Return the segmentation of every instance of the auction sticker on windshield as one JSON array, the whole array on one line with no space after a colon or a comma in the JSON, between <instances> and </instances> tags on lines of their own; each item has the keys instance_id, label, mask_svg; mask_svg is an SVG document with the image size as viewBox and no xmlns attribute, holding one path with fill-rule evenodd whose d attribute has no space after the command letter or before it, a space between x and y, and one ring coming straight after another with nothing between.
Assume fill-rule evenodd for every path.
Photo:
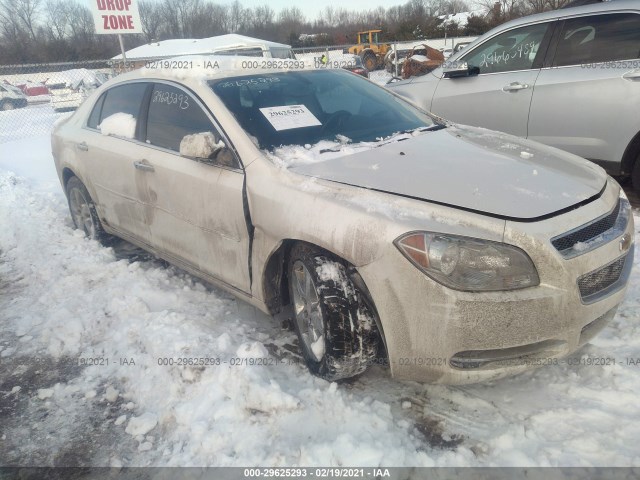
<instances>
[{"instance_id":1,"label":"auction sticker on windshield","mask_svg":"<svg viewBox=\"0 0 640 480\"><path fill-rule=\"evenodd\" d=\"M321 123L305 105L291 105L287 106L281 106L260 108L261 113L264 115L274 128L277 131L314 126L318 126L322 125Z\"/></svg>"}]
</instances>

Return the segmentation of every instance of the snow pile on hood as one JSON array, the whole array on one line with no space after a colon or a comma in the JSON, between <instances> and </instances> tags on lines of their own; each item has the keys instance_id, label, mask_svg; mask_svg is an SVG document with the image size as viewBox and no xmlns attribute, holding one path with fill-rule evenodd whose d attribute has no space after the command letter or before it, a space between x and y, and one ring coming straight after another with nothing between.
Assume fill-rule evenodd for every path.
<instances>
[{"instance_id":1,"label":"snow pile on hood","mask_svg":"<svg viewBox=\"0 0 640 480\"><path fill-rule=\"evenodd\" d=\"M358 153L365 151L390 143L401 141L422 134L424 130L431 127L422 127L409 132L400 132L385 138L378 138L376 141L352 143L350 139L341 135L336 136L337 141L323 140L313 145L291 145L275 148L273 152L264 151L265 155L276 165L282 168L288 168L296 166L315 163Z\"/></svg>"},{"instance_id":2,"label":"snow pile on hood","mask_svg":"<svg viewBox=\"0 0 640 480\"><path fill-rule=\"evenodd\" d=\"M102 134L103 135L113 135L131 139L135 138L136 123L136 119L130 114L120 112L111 115L103 120L98 127Z\"/></svg>"}]
</instances>

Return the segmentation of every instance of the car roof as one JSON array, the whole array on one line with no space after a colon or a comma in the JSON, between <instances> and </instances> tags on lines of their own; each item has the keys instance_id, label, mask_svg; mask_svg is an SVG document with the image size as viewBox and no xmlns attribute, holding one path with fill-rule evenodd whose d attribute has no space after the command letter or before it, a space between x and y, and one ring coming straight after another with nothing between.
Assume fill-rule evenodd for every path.
<instances>
[{"instance_id":1,"label":"car roof","mask_svg":"<svg viewBox=\"0 0 640 480\"><path fill-rule=\"evenodd\" d=\"M562 17L566 17L580 15L590 13L596 13L623 10L631 10L640 11L640 2L637 0L611 0L603 2L554 10L515 19L500 25L494 30L512 27L513 26Z\"/></svg>"},{"instance_id":2,"label":"car roof","mask_svg":"<svg viewBox=\"0 0 640 480\"><path fill-rule=\"evenodd\" d=\"M261 57L214 55L191 55L146 62L148 66L117 76L108 83L113 84L128 80L149 78L184 81L202 81L239 76L253 75L263 73L275 73L297 71L309 71L314 69L306 67L302 68L303 60L265 58Z\"/></svg>"}]
</instances>

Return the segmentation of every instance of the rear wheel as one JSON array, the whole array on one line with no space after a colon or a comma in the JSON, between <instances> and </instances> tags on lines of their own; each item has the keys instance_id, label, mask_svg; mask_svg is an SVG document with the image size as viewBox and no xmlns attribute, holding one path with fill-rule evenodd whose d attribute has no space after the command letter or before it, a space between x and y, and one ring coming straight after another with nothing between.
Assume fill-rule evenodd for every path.
<instances>
[{"instance_id":1,"label":"rear wheel","mask_svg":"<svg viewBox=\"0 0 640 480\"><path fill-rule=\"evenodd\" d=\"M12 102L10 101L6 101L2 103L1 108L4 111L12 110L15 108Z\"/></svg>"},{"instance_id":2,"label":"rear wheel","mask_svg":"<svg viewBox=\"0 0 640 480\"><path fill-rule=\"evenodd\" d=\"M104 244L109 244L113 237L106 233L103 228L96 211L95 205L88 191L84 185L77 177L73 176L68 181L66 187L69 208L75 228L83 231L88 238L97 240Z\"/></svg>"},{"instance_id":3,"label":"rear wheel","mask_svg":"<svg viewBox=\"0 0 640 480\"><path fill-rule=\"evenodd\" d=\"M358 290L348 276L344 264L326 253L305 244L297 244L291 251L288 270L290 295L294 310L294 326L300 342L302 354L311 373L329 381L333 381L361 374L376 357L379 340L374 314L363 293Z\"/></svg>"}]
</instances>

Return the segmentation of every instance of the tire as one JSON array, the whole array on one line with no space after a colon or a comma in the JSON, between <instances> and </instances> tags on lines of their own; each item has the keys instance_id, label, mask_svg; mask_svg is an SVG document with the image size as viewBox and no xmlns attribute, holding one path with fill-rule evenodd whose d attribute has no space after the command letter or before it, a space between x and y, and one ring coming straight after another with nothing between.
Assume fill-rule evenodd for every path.
<instances>
[{"instance_id":1,"label":"tire","mask_svg":"<svg viewBox=\"0 0 640 480\"><path fill-rule=\"evenodd\" d=\"M631 175L632 183L633 188L636 194L640 196L640 156L635 162L633 170Z\"/></svg>"},{"instance_id":2,"label":"tire","mask_svg":"<svg viewBox=\"0 0 640 480\"><path fill-rule=\"evenodd\" d=\"M375 70L377 66L377 59L376 55L370 52L367 53L362 56L362 61L365 68L370 72Z\"/></svg>"},{"instance_id":3,"label":"tire","mask_svg":"<svg viewBox=\"0 0 640 480\"><path fill-rule=\"evenodd\" d=\"M0 105L1 110L5 111L14 110L15 107L11 101L5 101Z\"/></svg>"},{"instance_id":4,"label":"tire","mask_svg":"<svg viewBox=\"0 0 640 480\"><path fill-rule=\"evenodd\" d=\"M105 245L110 245L114 237L105 232L96 211L95 204L85 186L77 177L73 176L68 181L66 185L66 190L69 208L75 228L83 231L88 238L96 240Z\"/></svg>"},{"instance_id":5,"label":"tire","mask_svg":"<svg viewBox=\"0 0 640 480\"><path fill-rule=\"evenodd\" d=\"M289 288L294 317L293 324L299 340L301 351L310 372L315 375L328 381L334 381L355 376L365 371L368 365L376 359L379 341L379 336L373 311L364 294L357 289L349 278L344 264L333 257L308 245L299 243L292 248L289 258L288 267Z\"/></svg>"}]
</instances>

